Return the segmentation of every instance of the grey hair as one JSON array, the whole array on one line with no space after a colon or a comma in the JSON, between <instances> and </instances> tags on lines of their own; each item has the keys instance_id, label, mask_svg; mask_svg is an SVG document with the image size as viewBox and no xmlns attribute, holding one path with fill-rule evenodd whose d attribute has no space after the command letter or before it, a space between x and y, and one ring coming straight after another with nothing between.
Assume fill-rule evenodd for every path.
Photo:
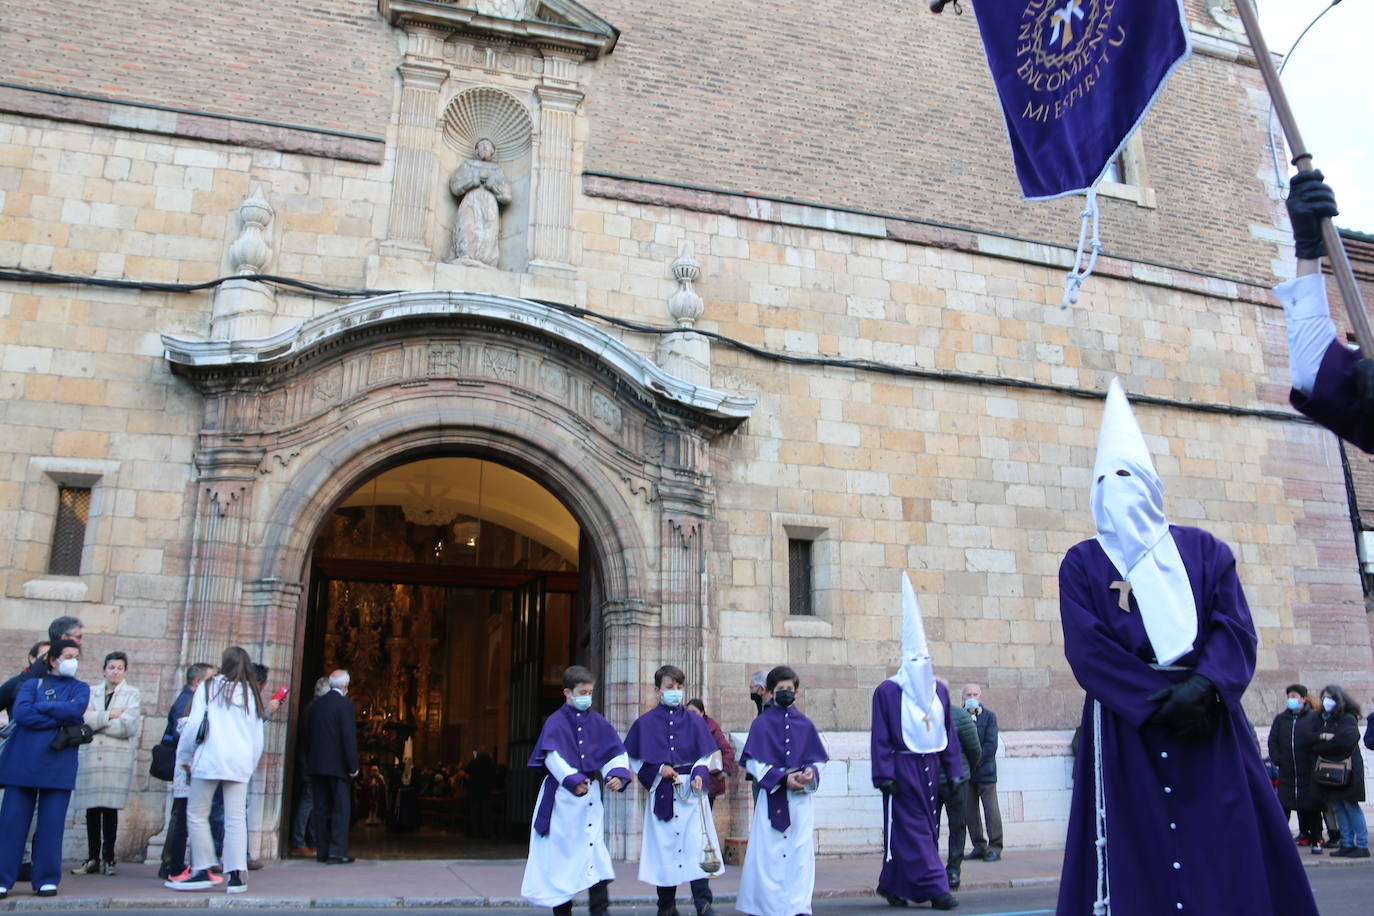
<instances>
[{"instance_id":1,"label":"grey hair","mask_svg":"<svg viewBox=\"0 0 1374 916\"><path fill-rule=\"evenodd\" d=\"M341 670L330 674L328 681L330 688L346 688L350 685L351 678L347 671Z\"/></svg>"},{"instance_id":2,"label":"grey hair","mask_svg":"<svg viewBox=\"0 0 1374 916\"><path fill-rule=\"evenodd\" d=\"M314 691L314 696L318 697L322 696L329 691L330 687L329 679L326 677L321 677L316 680Z\"/></svg>"}]
</instances>

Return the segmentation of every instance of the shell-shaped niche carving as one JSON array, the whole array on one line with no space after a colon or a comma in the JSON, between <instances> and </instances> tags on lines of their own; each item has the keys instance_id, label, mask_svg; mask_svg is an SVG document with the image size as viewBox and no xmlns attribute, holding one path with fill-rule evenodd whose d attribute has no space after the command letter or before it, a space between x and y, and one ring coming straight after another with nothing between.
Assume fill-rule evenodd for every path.
<instances>
[{"instance_id":1,"label":"shell-shaped niche carving","mask_svg":"<svg viewBox=\"0 0 1374 916\"><path fill-rule=\"evenodd\" d=\"M532 121L526 108L506 92L490 88L474 88L461 93L450 102L445 111L443 134L446 143L466 159L472 156L476 143L482 139L489 139L495 146L495 161L511 161L520 157L531 147Z\"/></svg>"}]
</instances>

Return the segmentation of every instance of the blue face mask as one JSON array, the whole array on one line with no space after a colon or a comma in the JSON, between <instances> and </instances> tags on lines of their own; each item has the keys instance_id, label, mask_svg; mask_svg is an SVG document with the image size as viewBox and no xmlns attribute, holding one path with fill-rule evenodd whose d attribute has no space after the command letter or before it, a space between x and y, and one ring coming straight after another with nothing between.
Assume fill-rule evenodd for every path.
<instances>
[{"instance_id":1,"label":"blue face mask","mask_svg":"<svg viewBox=\"0 0 1374 916\"><path fill-rule=\"evenodd\" d=\"M586 711L591 708L593 697L590 695L572 696L572 704L577 711Z\"/></svg>"},{"instance_id":2,"label":"blue face mask","mask_svg":"<svg viewBox=\"0 0 1374 916\"><path fill-rule=\"evenodd\" d=\"M972 712L980 708L981 704L979 699L973 697L969 697L964 699L963 705L967 711Z\"/></svg>"},{"instance_id":3,"label":"blue face mask","mask_svg":"<svg viewBox=\"0 0 1374 916\"><path fill-rule=\"evenodd\" d=\"M1286 703L1288 710L1296 712L1302 707L1302 699L1295 697L1288 697Z\"/></svg>"},{"instance_id":4,"label":"blue face mask","mask_svg":"<svg viewBox=\"0 0 1374 916\"><path fill-rule=\"evenodd\" d=\"M684 691L677 689L668 689L662 691L662 698L663 704L669 707L677 707L682 704L684 697Z\"/></svg>"}]
</instances>

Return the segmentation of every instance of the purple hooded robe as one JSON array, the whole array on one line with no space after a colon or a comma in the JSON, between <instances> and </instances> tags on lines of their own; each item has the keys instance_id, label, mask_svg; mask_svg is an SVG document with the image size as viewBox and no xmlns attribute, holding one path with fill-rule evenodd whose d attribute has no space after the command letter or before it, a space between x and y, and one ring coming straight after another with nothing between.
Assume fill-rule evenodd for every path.
<instances>
[{"instance_id":1,"label":"purple hooded robe","mask_svg":"<svg viewBox=\"0 0 1374 916\"><path fill-rule=\"evenodd\" d=\"M1223 706L1218 731L1199 741L1179 740L1145 722L1158 707L1146 697L1189 676L1189 672L1153 669L1153 652L1133 596L1128 596L1129 611L1120 607L1121 591L1110 586L1122 578L1096 540L1082 541L1069 550L1059 568L1060 602L1067 660L1086 694L1057 913L1061 916L1090 916L1098 893L1096 836L1094 700L1101 704L1103 790L1106 814L1106 868L1112 916L1154 916L1177 912L1200 914L1244 913L1248 916L1316 916L1317 910L1296 848L1263 766L1254 732L1242 709L1241 698L1253 675L1257 640L1230 548L1207 532L1192 527L1170 526L1194 594L1199 626L1193 650L1176 661L1211 680Z\"/></svg>"},{"instance_id":2,"label":"purple hooded robe","mask_svg":"<svg viewBox=\"0 0 1374 916\"><path fill-rule=\"evenodd\" d=\"M933 899L950 890L946 871L938 850L939 780L942 766L951 779L967 778L957 733L951 721L949 693L945 685L936 681L936 695L942 705L947 742L944 751L924 754L911 752L904 743L902 727L902 690L895 680L884 680L874 692L871 731L871 767L874 786L885 780L893 780L892 791L884 797L884 860L878 883L878 890L916 903Z\"/></svg>"},{"instance_id":3,"label":"purple hooded robe","mask_svg":"<svg viewBox=\"0 0 1374 916\"><path fill-rule=\"evenodd\" d=\"M1354 368L1361 357L1359 350L1352 350L1334 338L1325 352L1310 394L1305 395L1296 390L1290 391L1290 402L1294 408L1329 430L1367 453L1374 453L1374 425L1367 421L1361 409Z\"/></svg>"}]
</instances>

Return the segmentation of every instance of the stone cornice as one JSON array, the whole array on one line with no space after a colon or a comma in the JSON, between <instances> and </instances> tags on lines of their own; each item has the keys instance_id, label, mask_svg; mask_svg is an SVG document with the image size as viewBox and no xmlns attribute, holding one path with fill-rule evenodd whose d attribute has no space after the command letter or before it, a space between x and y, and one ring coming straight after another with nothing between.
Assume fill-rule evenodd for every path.
<instances>
[{"instance_id":1,"label":"stone cornice","mask_svg":"<svg viewBox=\"0 0 1374 916\"><path fill-rule=\"evenodd\" d=\"M529 19L513 20L488 15L476 10L436 0L378 0L378 11L393 25L399 27L415 24L437 27L451 31L526 43L542 49L569 51L592 60L613 51L619 37L619 30L572 0L559 0L545 3L577 25Z\"/></svg>"},{"instance_id":2,"label":"stone cornice","mask_svg":"<svg viewBox=\"0 0 1374 916\"><path fill-rule=\"evenodd\" d=\"M733 426L750 416L757 400L696 386L669 374L596 326L561 310L529 300L486 294L443 291L415 291L386 295L351 303L266 338L235 340L197 340L163 335L164 356L176 372L192 377L240 372L245 378L306 356L312 351L329 348L373 330L422 319L467 319L518 327L544 335L583 352L632 386L648 401L663 400Z\"/></svg>"}]
</instances>

